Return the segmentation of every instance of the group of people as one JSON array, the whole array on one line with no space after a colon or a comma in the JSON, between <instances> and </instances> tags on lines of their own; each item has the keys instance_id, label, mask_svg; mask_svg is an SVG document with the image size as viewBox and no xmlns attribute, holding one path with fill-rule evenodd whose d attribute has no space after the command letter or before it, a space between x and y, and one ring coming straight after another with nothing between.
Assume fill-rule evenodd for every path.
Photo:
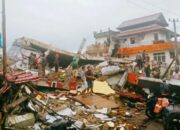
<instances>
[{"instance_id":1,"label":"group of people","mask_svg":"<svg viewBox=\"0 0 180 130\"><path fill-rule=\"evenodd\" d=\"M28 55L28 67L30 70L33 69L38 69L38 71L39 75L44 76L45 76L45 68L47 64L47 62L45 54L43 52L41 55L37 55L33 53L30 53L29 57Z\"/></svg>"},{"instance_id":2,"label":"group of people","mask_svg":"<svg viewBox=\"0 0 180 130\"><path fill-rule=\"evenodd\" d=\"M45 69L47 65L48 67L47 57L48 53L47 55L46 52L42 52L41 54L36 54L32 52L31 52L29 56L27 56L23 54L22 55L23 59L28 59L28 68L29 70L34 69L38 69L39 76L40 76L44 77L45 75ZM59 68L59 58L60 56L57 52L54 56L53 67L54 65L55 71L56 72L58 72Z\"/></svg>"},{"instance_id":3,"label":"group of people","mask_svg":"<svg viewBox=\"0 0 180 130\"><path fill-rule=\"evenodd\" d=\"M86 94L90 94L93 93L93 86L95 78L94 75L93 70L91 66L87 66L87 71L85 66L82 66L80 71L80 75L82 82L81 89L82 87L82 95L85 96Z\"/></svg>"},{"instance_id":4,"label":"group of people","mask_svg":"<svg viewBox=\"0 0 180 130\"><path fill-rule=\"evenodd\" d=\"M147 77L151 77L151 76L158 79L160 78L161 69L162 65L162 62L158 62L153 60L152 61L150 65L150 57L149 57L147 53L146 55L145 49L142 53L138 52L138 54L136 56L136 65L134 71L136 72L137 69L137 72L140 72L140 75ZM172 73L171 75L173 75L169 78L180 80L180 72L178 67L176 67Z\"/></svg>"},{"instance_id":5,"label":"group of people","mask_svg":"<svg viewBox=\"0 0 180 130\"><path fill-rule=\"evenodd\" d=\"M31 52L29 56L27 56L23 55L23 58L28 58L28 68L31 69L36 69L38 66L38 59L39 59L36 54L35 54Z\"/></svg>"},{"instance_id":6,"label":"group of people","mask_svg":"<svg viewBox=\"0 0 180 130\"><path fill-rule=\"evenodd\" d=\"M78 72L82 82L81 81L82 95L84 95L89 94L93 92L93 87L94 81L95 79L93 70L92 66L82 66L79 70L78 67L78 58L76 57L74 57L72 61L66 69L69 73L70 71L70 78L74 77L72 76L77 76L76 73ZM37 56L37 55L33 53L29 53L31 54L27 57L25 58L28 58L28 63L29 69L38 69L39 73L40 76L44 77L45 75L45 69L48 63L47 62L47 55L45 55L45 53L40 54L42 55ZM56 73L58 73L59 67L59 60L60 56L59 54L55 54L53 63L55 70Z\"/></svg>"},{"instance_id":7,"label":"group of people","mask_svg":"<svg viewBox=\"0 0 180 130\"><path fill-rule=\"evenodd\" d=\"M135 59L136 63L136 67L139 71L140 70L144 69L145 75L146 77L150 77L150 71L151 71L149 62L150 60L150 58L148 54L146 54L145 49L142 53L138 52L138 54L136 56L136 61Z\"/></svg>"}]
</instances>

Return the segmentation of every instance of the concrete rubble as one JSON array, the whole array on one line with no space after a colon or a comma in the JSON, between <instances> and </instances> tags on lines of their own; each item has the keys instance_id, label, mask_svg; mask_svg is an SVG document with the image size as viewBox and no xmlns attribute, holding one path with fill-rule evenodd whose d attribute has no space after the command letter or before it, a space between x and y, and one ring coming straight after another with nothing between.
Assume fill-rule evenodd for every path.
<instances>
[{"instance_id":1,"label":"concrete rubble","mask_svg":"<svg viewBox=\"0 0 180 130\"><path fill-rule=\"evenodd\" d=\"M67 125L69 123L69 129L107 129L111 129L125 127L130 127L127 125L131 125L134 129L137 127L136 124L127 124L126 120L131 117L126 114L122 108L121 109L122 104L115 109L107 108L96 108L96 106L91 106L82 104L76 100L72 99L75 98L66 91L62 91L58 92L52 91L46 92L46 93L38 91L33 88L27 86L21 85L17 93L12 94L17 96L16 97L12 96L9 97L17 99L15 100L11 100L11 105L4 105L4 107L8 107L10 109L3 108L6 114L5 119L5 123L4 128L9 129L33 129L37 130L50 129L60 129L62 124ZM107 99L103 99L113 103L114 101ZM93 94L94 97L98 95Z\"/></svg>"},{"instance_id":2,"label":"concrete rubble","mask_svg":"<svg viewBox=\"0 0 180 130\"><path fill-rule=\"evenodd\" d=\"M138 80L142 78L131 69L133 62L123 63L115 63L105 62L96 66L94 71L98 81L106 81L110 87L114 90L114 93L109 95L94 93L85 96L81 95L80 86L81 83L77 77L76 82L75 93L70 92L72 88L64 89L67 81L67 72L63 69L56 73L50 72L49 74L42 78L29 72L20 71L16 71L6 74L7 81L2 80L1 85L4 86L0 88L0 122L4 129L21 130L21 129L36 130L56 130L54 129L65 130L67 129L72 130L80 129L105 130L140 130L144 127L143 125L147 118L144 113L146 106L146 95L138 85ZM157 80L153 80L154 83ZM40 88L44 86L44 89Z\"/></svg>"}]
</instances>

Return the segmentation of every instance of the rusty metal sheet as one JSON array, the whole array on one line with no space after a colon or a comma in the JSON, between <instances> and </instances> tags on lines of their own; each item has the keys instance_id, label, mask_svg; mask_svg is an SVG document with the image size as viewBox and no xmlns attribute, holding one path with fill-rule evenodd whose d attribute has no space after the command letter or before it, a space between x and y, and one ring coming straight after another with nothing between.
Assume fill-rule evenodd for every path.
<instances>
[{"instance_id":1,"label":"rusty metal sheet","mask_svg":"<svg viewBox=\"0 0 180 130\"><path fill-rule=\"evenodd\" d=\"M81 96L78 96L74 97L75 100L81 103L86 106L95 106L97 108L118 108L119 106L119 105L115 103L115 102L102 97L94 94L93 95L84 97L80 95Z\"/></svg>"}]
</instances>

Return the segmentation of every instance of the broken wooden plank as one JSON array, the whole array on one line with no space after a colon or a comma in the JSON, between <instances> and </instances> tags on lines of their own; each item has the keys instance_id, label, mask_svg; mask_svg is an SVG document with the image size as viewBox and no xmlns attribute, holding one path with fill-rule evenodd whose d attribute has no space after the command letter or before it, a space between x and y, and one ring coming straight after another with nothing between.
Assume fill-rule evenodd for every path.
<instances>
[{"instance_id":1,"label":"broken wooden plank","mask_svg":"<svg viewBox=\"0 0 180 130\"><path fill-rule=\"evenodd\" d=\"M119 93L120 97L121 97L134 100L139 101L145 101L145 99L142 95L130 92L121 92Z\"/></svg>"},{"instance_id":2,"label":"broken wooden plank","mask_svg":"<svg viewBox=\"0 0 180 130\"><path fill-rule=\"evenodd\" d=\"M75 100L86 106L95 106L97 108L110 108L112 109L117 108L120 106L113 101L111 101L107 99L97 95L93 94L94 95L86 96L87 97L82 96L78 96L74 97Z\"/></svg>"},{"instance_id":3,"label":"broken wooden plank","mask_svg":"<svg viewBox=\"0 0 180 130\"><path fill-rule=\"evenodd\" d=\"M8 105L7 106L8 109L13 108L17 106L22 103L28 99L29 98L24 96L18 99L12 103Z\"/></svg>"}]
</instances>

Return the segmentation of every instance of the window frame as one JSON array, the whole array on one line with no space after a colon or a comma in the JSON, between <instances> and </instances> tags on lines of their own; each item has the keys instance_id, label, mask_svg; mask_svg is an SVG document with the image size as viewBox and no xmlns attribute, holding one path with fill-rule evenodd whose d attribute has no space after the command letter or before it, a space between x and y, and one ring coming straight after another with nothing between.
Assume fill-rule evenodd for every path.
<instances>
[{"instance_id":1,"label":"window frame","mask_svg":"<svg viewBox=\"0 0 180 130\"><path fill-rule=\"evenodd\" d=\"M165 52L160 52L156 53L153 53L153 59L159 62L165 63L166 61L166 57Z\"/></svg>"},{"instance_id":2,"label":"window frame","mask_svg":"<svg viewBox=\"0 0 180 130\"><path fill-rule=\"evenodd\" d=\"M136 41L135 37L131 37L130 40L130 44L135 44L136 42Z\"/></svg>"}]
</instances>

